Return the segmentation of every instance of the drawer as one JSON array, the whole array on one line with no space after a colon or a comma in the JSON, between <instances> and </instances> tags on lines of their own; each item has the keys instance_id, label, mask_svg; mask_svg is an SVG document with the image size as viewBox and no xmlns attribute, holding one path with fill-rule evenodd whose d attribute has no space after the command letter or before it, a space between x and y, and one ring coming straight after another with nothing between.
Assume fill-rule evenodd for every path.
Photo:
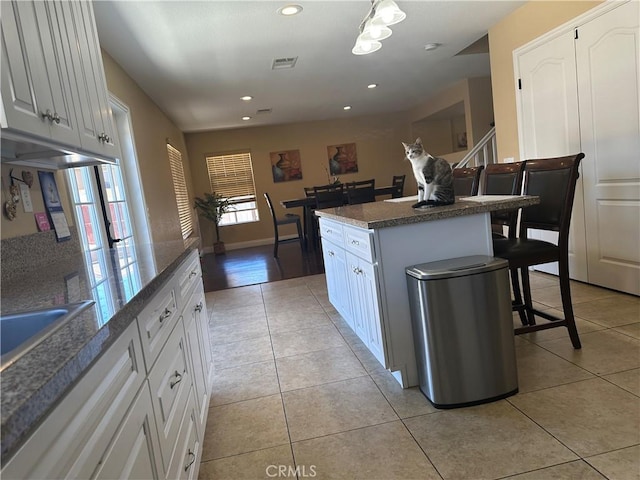
<instances>
[{"instance_id":1,"label":"drawer","mask_svg":"<svg viewBox=\"0 0 640 480\"><path fill-rule=\"evenodd\" d=\"M179 268L176 274L177 282L176 291L177 289L178 303L181 309L182 309L189 298L193 289L198 283L202 284L202 275L199 255L197 250L194 250L187 258Z\"/></svg>"},{"instance_id":2,"label":"drawer","mask_svg":"<svg viewBox=\"0 0 640 480\"><path fill-rule=\"evenodd\" d=\"M367 230L358 229L348 226L344 226L344 241L346 250L354 254L370 263L374 262L375 258L375 254L373 246L373 237L371 232Z\"/></svg>"},{"instance_id":3,"label":"drawer","mask_svg":"<svg viewBox=\"0 0 640 480\"><path fill-rule=\"evenodd\" d=\"M159 437L160 449L165 472L169 467L178 435L191 390L191 369L187 354L187 347L184 330L181 322L178 322L148 377L152 400L154 416L157 426Z\"/></svg>"},{"instance_id":4,"label":"drawer","mask_svg":"<svg viewBox=\"0 0 640 480\"><path fill-rule=\"evenodd\" d=\"M172 282L163 288L153 297L142 311L137 318L138 327L140 334L147 372L151 371L158 356L179 318L179 314Z\"/></svg>"},{"instance_id":5,"label":"drawer","mask_svg":"<svg viewBox=\"0 0 640 480\"><path fill-rule=\"evenodd\" d=\"M322 218L320 218L320 234L321 238L325 238L331 241L339 246L343 246L344 242L343 231L343 225L337 222L336 222Z\"/></svg>"}]
</instances>

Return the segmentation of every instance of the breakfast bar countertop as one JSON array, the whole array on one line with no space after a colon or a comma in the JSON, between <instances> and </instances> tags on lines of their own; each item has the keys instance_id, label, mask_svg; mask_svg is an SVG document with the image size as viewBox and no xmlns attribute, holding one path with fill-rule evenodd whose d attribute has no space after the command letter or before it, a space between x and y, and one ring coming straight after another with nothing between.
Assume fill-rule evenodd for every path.
<instances>
[{"instance_id":1,"label":"breakfast bar countertop","mask_svg":"<svg viewBox=\"0 0 640 480\"><path fill-rule=\"evenodd\" d=\"M348 205L314 211L318 216L365 229L378 229L424 222L494 211L507 210L530 206L539 203L539 196L485 195L470 197L457 197L454 204L445 206L414 209L410 206L418 200L415 196L354 205Z\"/></svg>"},{"instance_id":2,"label":"breakfast bar countertop","mask_svg":"<svg viewBox=\"0 0 640 480\"><path fill-rule=\"evenodd\" d=\"M3 364L0 369L1 389L0 402L1 454L5 462L84 373L132 323L149 300L191 252L198 247L198 238L136 247L136 263L128 267L131 278L123 278L122 274L115 273L109 262L85 264L91 259L81 252L60 259L32 271L15 268L10 277L2 274L2 314L53 307L81 300L95 300L95 305L68 321L19 358ZM89 275L89 268L100 268L100 283L93 285L93 275ZM116 244L114 255L122 257L125 247Z\"/></svg>"}]
</instances>

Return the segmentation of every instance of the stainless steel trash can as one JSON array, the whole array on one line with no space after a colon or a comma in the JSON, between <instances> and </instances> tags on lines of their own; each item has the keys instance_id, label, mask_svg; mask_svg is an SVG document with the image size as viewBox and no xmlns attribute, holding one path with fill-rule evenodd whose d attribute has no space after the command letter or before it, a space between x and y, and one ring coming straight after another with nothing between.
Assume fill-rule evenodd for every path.
<instances>
[{"instance_id":1,"label":"stainless steel trash can","mask_svg":"<svg viewBox=\"0 0 640 480\"><path fill-rule=\"evenodd\" d=\"M453 408L494 401L517 393L518 389L510 290L507 260L485 256L470 256L406 267L414 342L421 390L436 408Z\"/></svg>"}]
</instances>

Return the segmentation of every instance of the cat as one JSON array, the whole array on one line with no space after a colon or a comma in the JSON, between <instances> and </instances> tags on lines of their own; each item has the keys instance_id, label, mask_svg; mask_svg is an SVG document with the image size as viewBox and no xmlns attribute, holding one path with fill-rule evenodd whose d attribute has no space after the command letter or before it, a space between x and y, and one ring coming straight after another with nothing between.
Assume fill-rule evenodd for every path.
<instances>
[{"instance_id":1,"label":"cat","mask_svg":"<svg viewBox=\"0 0 640 480\"><path fill-rule=\"evenodd\" d=\"M405 149L406 158L411 162L414 175L418 185L418 201L411 208L429 207L453 204L455 200L453 184L453 174L451 166L445 159L434 157L427 153L424 149L421 138L417 138L414 144L409 144L402 142Z\"/></svg>"}]
</instances>

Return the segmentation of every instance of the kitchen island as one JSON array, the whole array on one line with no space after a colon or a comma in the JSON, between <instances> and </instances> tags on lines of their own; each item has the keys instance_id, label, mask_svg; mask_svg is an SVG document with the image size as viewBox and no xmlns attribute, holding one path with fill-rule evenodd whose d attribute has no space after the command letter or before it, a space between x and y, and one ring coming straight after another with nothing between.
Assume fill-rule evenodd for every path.
<instances>
[{"instance_id":1,"label":"kitchen island","mask_svg":"<svg viewBox=\"0 0 640 480\"><path fill-rule=\"evenodd\" d=\"M174 477L188 464L197 471L199 463L191 452L200 453L210 393L212 365L208 334L208 326L198 251L198 238L152 245L116 244L114 251L89 255L77 252L52 261L33 262L29 268L11 265L12 274L2 273L2 316L27 310L57 308L73 302L91 300L93 305L46 336L40 343L17 358L3 359L1 374L2 475L13 478L89 477L96 470L107 476L135 475L152 478ZM142 444L128 444L134 438L146 438ZM138 470L123 472L129 465Z\"/></svg>"},{"instance_id":2,"label":"kitchen island","mask_svg":"<svg viewBox=\"0 0 640 480\"><path fill-rule=\"evenodd\" d=\"M315 211L320 218L320 229L329 298L332 304L381 364L390 371L404 388L418 385L418 375L413 340L405 270L407 266L471 255L493 255L490 212L530 206L539 202L538 196L477 196L473 197L458 197L453 205L421 209L411 209L416 197L396 199L320 210ZM470 300L461 298L461 302Z\"/></svg>"}]
</instances>

